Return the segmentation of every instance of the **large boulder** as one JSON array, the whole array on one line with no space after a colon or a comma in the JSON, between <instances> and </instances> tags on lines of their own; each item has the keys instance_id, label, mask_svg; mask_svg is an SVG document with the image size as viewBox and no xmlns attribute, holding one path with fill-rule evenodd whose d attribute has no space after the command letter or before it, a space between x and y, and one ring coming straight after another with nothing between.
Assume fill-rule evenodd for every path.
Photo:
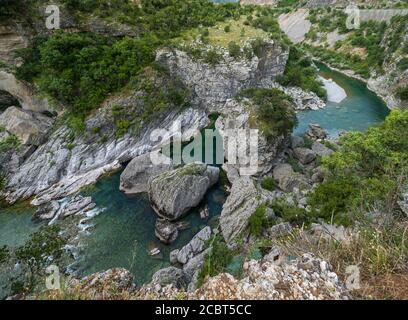
<instances>
[{"instance_id":1,"label":"large boulder","mask_svg":"<svg viewBox=\"0 0 408 320\"><path fill-rule=\"evenodd\" d=\"M191 259L200 253L205 249L205 244L211 237L212 233L211 228L207 226L195 235L191 241L177 252L177 261L182 264L185 264Z\"/></svg>"},{"instance_id":2,"label":"large boulder","mask_svg":"<svg viewBox=\"0 0 408 320\"><path fill-rule=\"evenodd\" d=\"M316 159L316 155L315 152L310 149L304 148L296 148L292 151L294 151L294 156L304 165L306 165L312 162Z\"/></svg>"},{"instance_id":3,"label":"large boulder","mask_svg":"<svg viewBox=\"0 0 408 320\"><path fill-rule=\"evenodd\" d=\"M10 133L16 136L24 145L28 144L33 145L39 145L43 142L45 135L52 123L52 119L44 115L37 113L26 111L16 107L12 106L5 110L0 116L0 126L6 129Z\"/></svg>"},{"instance_id":4,"label":"large boulder","mask_svg":"<svg viewBox=\"0 0 408 320\"><path fill-rule=\"evenodd\" d=\"M165 219L157 219L155 226L155 234L158 239L162 242L166 244L169 244L173 242L177 239L178 235L178 226Z\"/></svg>"},{"instance_id":5,"label":"large boulder","mask_svg":"<svg viewBox=\"0 0 408 320\"><path fill-rule=\"evenodd\" d=\"M272 194L267 191L257 187L254 181L250 177L246 176L235 180L232 186L230 195L227 199L222 210L220 220L220 225L223 236L225 240L230 247L234 247L236 238L242 235L247 237L248 233L249 219L258 207L262 205L272 198Z\"/></svg>"},{"instance_id":6,"label":"large boulder","mask_svg":"<svg viewBox=\"0 0 408 320\"><path fill-rule=\"evenodd\" d=\"M208 189L218 181L219 175L219 168L213 167L200 163L192 163L171 171L163 173L153 178L149 182L149 197L153 208L159 215L170 220L176 220L180 218L191 209L195 207L200 203Z\"/></svg>"},{"instance_id":7,"label":"large boulder","mask_svg":"<svg viewBox=\"0 0 408 320\"><path fill-rule=\"evenodd\" d=\"M334 153L335 152L331 149L327 147L323 144L319 142L315 141L312 146L312 151L317 155L322 157L324 156L328 156Z\"/></svg>"},{"instance_id":8,"label":"large boulder","mask_svg":"<svg viewBox=\"0 0 408 320\"><path fill-rule=\"evenodd\" d=\"M278 185L280 189L286 192L292 192L296 188L300 190L305 189L309 189L310 185L308 182L307 178L303 175L299 173L294 172L291 166L285 163L286 164L280 164L275 167L273 171L273 175L274 179L278 182Z\"/></svg>"},{"instance_id":9,"label":"large boulder","mask_svg":"<svg viewBox=\"0 0 408 320\"><path fill-rule=\"evenodd\" d=\"M325 139L327 138L327 134L322 127L318 124L309 124L309 130L307 134L309 137L316 140L321 139Z\"/></svg>"},{"instance_id":10,"label":"large boulder","mask_svg":"<svg viewBox=\"0 0 408 320\"><path fill-rule=\"evenodd\" d=\"M135 158L128 164L126 168L121 175L120 180L120 190L129 195L141 193L148 191L148 183L150 179L164 172L172 169L170 162L158 165L154 165L151 160L151 153L146 154L142 155Z\"/></svg>"},{"instance_id":11,"label":"large boulder","mask_svg":"<svg viewBox=\"0 0 408 320\"><path fill-rule=\"evenodd\" d=\"M175 267L169 267L160 270L155 273L152 278L152 283L162 286L174 285L175 287L180 289L182 288L186 288L191 280L189 278L183 270Z\"/></svg>"}]
</instances>

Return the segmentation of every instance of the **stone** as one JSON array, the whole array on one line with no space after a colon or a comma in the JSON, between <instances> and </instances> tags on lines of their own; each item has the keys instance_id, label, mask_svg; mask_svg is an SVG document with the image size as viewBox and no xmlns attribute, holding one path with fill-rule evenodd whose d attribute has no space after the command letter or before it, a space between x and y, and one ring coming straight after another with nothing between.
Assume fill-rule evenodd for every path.
<instances>
[{"instance_id":1,"label":"stone","mask_svg":"<svg viewBox=\"0 0 408 320\"><path fill-rule=\"evenodd\" d=\"M403 195L403 199L402 201L398 201L398 205L399 205L403 213L407 215L408 217L408 192L404 194Z\"/></svg>"},{"instance_id":2,"label":"stone","mask_svg":"<svg viewBox=\"0 0 408 320\"><path fill-rule=\"evenodd\" d=\"M282 47L278 42L270 41L263 46L260 56L255 56L249 60L245 59L241 59L237 60L231 57L225 52L223 64L210 65L199 59L194 59L187 53L180 50L166 48L158 50L156 56L156 61L161 65L165 66L173 77L179 78L190 87L195 97L195 102L213 110L215 110L229 99L233 98L237 93L244 89L259 86L272 85L276 77L284 73L286 63L288 59L289 53L287 49Z\"/></svg>"},{"instance_id":3,"label":"stone","mask_svg":"<svg viewBox=\"0 0 408 320\"><path fill-rule=\"evenodd\" d=\"M44 140L46 134L53 121L52 119L41 114L27 111L13 106L10 107L0 115L0 126L6 129L10 133L16 136L20 140L22 144L26 145L30 144L39 146Z\"/></svg>"},{"instance_id":4,"label":"stone","mask_svg":"<svg viewBox=\"0 0 408 320\"><path fill-rule=\"evenodd\" d=\"M193 277L195 273L200 271L205 261L205 259L210 252L212 250L209 248L204 251L193 257L194 258L189 259L187 263L183 265L183 270L188 276L192 278Z\"/></svg>"},{"instance_id":5,"label":"stone","mask_svg":"<svg viewBox=\"0 0 408 320\"><path fill-rule=\"evenodd\" d=\"M146 154L139 156L135 158L127 165L120 178L120 190L126 194L131 195L146 192L148 191L148 183L150 179L164 172L171 170L173 167L171 163L171 159L166 157L168 162L166 164L165 162L159 165L154 165L151 160L151 153L146 153ZM161 156L165 157L164 155Z\"/></svg>"},{"instance_id":6,"label":"stone","mask_svg":"<svg viewBox=\"0 0 408 320\"><path fill-rule=\"evenodd\" d=\"M307 133L309 137L315 140L322 139L326 139L327 137L327 133L323 130L319 124L309 124L309 129L308 133Z\"/></svg>"},{"instance_id":7,"label":"stone","mask_svg":"<svg viewBox=\"0 0 408 320\"><path fill-rule=\"evenodd\" d=\"M187 288L190 279L189 278L183 270L175 267L170 267L159 270L155 273L152 278L152 282L161 286L173 285L177 288L179 289L183 288Z\"/></svg>"},{"instance_id":8,"label":"stone","mask_svg":"<svg viewBox=\"0 0 408 320\"><path fill-rule=\"evenodd\" d=\"M304 138L299 136L292 136L291 139L291 147L294 148L303 147L305 143L304 140Z\"/></svg>"},{"instance_id":9,"label":"stone","mask_svg":"<svg viewBox=\"0 0 408 320\"><path fill-rule=\"evenodd\" d=\"M312 151L317 155L322 157L324 156L328 156L334 153L334 151L323 144L317 141L315 141L312 146Z\"/></svg>"},{"instance_id":10,"label":"stone","mask_svg":"<svg viewBox=\"0 0 408 320\"><path fill-rule=\"evenodd\" d=\"M32 219L35 222L47 221L52 220L60 208L60 204L56 201L51 201L49 202L39 206L37 210Z\"/></svg>"},{"instance_id":11,"label":"stone","mask_svg":"<svg viewBox=\"0 0 408 320\"><path fill-rule=\"evenodd\" d=\"M185 264L192 258L202 252L205 248L206 241L208 241L211 237L212 233L211 228L207 226L197 233L188 244L181 248L177 254L177 258L178 262L184 265Z\"/></svg>"},{"instance_id":12,"label":"stone","mask_svg":"<svg viewBox=\"0 0 408 320\"><path fill-rule=\"evenodd\" d=\"M228 245L232 248L235 244L236 237L248 235L249 219L259 206L264 204L272 198L272 194L256 186L252 178L247 176L243 176L236 180L234 182L231 188L231 192L224 205L221 214L220 221L220 225L223 236Z\"/></svg>"},{"instance_id":13,"label":"stone","mask_svg":"<svg viewBox=\"0 0 408 320\"><path fill-rule=\"evenodd\" d=\"M0 70L0 90L7 92L14 97L19 103L24 110L36 112L38 113L43 112L53 112L47 100L39 97L35 94L34 89L27 84L17 80L13 74L5 72Z\"/></svg>"},{"instance_id":14,"label":"stone","mask_svg":"<svg viewBox=\"0 0 408 320\"><path fill-rule=\"evenodd\" d=\"M46 143L37 148L33 154L20 165L19 170L9 176L6 197L8 202L13 203L19 200L33 198L32 205L38 205L54 199L60 199L77 192L85 186L94 184L102 176L121 168L121 164L130 161L138 155L150 152L158 147L164 141L152 141L150 137L152 132L157 129L157 122L152 122L143 126L143 135L133 135L127 134L120 138L115 135L111 115L111 110L116 104L130 108L141 105L136 98L140 92L132 92L127 95L111 99L102 106L100 110L86 121L87 134L77 135L73 141L68 141L67 137L72 136L69 128L63 126L51 132ZM173 127L174 121L180 122L184 141L188 141L197 131L205 127L208 123L208 118L204 110L188 108L181 111L176 108L170 110L160 121L160 127L167 130L170 136L176 133ZM99 136L92 133L92 128L101 128ZM101 141L101 136L106 136L106 141ZM67 147L68 143L71 147Z\"/></svg>"},{"instance_id":15,"label":"stone","mask_svg":"<svg viewBox=\"0 0 408 320\"><path fill-rule=\"evenodd\" d=\"M285 222L273 226L268 229L268 233L270 237L275 238L285 236L291 233L292 231L292 227L290 223L289 222Z\"/></svg>"},{"instance_id":16,"label":"stone","mask_svg":"<svg viewBox=\"0 0 408 320\"><path fill-rule=\"evenodd\" d=\"M163 173L153 178L149 182L149 198L153 208L159 215L172 221L179 219L191 209L197 207L210 187L214 185L218 180L219 176L219 168L213 167L200 163L192 163L177 169Z\"/></svg>"},{"instance_id":17,"label":"stone","mask_svg":"<svg viewBox=\"0 0 408 320\"><path fill-rule=\"evenodd\" d=\"M310 149L304 148L296 148L292 151L294 151L294 156L304 165L310 164L312 162L316 159L316 155L315 152Z\"/></svg>"},{"instance_id":18,"label":"stone","mask_svg":"<svg viewBox=\"0 0 408 320\"><path fill-rule=\"evenodd\" d=\"M180 250L178 249L176 249L171 251L169 256L170 262L173 265L180 263L178 261L178 254Z\"/></svg>"},{"instance_id":19,"label":"stone","mask_svg":"<svg viewBox=\"0 0 408 320\"><path fill-rule=\"evenodd\" d=\"M136 288L133 275L128 270L121 268L114 268L103 272L99 272L85 277L79 280L77 279L73 279L69 282L73 288L78 288L81 293L88 298L93 300L110 299L117 299L117 296L129 294L133 292Z\"/></svg>"},{"instance_id":20,"label":"stone","mask_svg":"<svg viewBox=\"0 0 408 320\"><path fill-rule=\"evenodd\" d=\"M78 196L73 197L68 203L64 205L62 209L61 208L60 218L65 218L79 213L83 213L91 210L95 208L96 204L92 202L92 198L90 197L84 197L80 195L76 195Z\"/></svg>"},{"instance_id":21,"label":"stone","mask_svg":"<svg viewBox=\"0 0 408 320\"><path fill-rule=\"evenodd\" d=\"M346 228L343 226L338 226L330 224L324 223L321 223L317 224L312 224L311 229L312 233L317 237L319 237L329 241L348 242L352 240L353 234L351 230Z\"/></svg>"},{"instance_id":22,"label":"stone","mask_svg":"<svg viewBox=\"0 0 408 320\"><path fill-rule=\"evenodd\" d=\"M178 227L177 225L172 223L165 219L158 219L156 220L155 229L155 234L158 239L162 242L166 244L169 244L173 242L177 239L178 235Z\"/></svg>"},{"instance_id":23,"label":"stone","mask_svg":"<svg viewBox=\"0 0 408 320\"><path fill-rule=\"evenodd\" d=\"M323 167L319 166L314 170L312 175L311 177L311 181L314 183L320 183L324 181L325 176L325 172Z\"/></svg>"},{"instance_id":24,"label":"stone","mask_svg":"<svg viewBox=\"0 0 408 320\"><path fill-rule=\"evenodd\" d=\"M281 262L282 260L282 255L281 250L279 247L275 246L269 251L270 252L263 257L263 261L266 261L271 262L277 264Z\"/></svg>"},{"instance_id":25,"label":"stone","mask_svg":"<svg viewBox=\"0 0 408 320\"><path fill-rule=\"evenodd\" d=\"M289 164L280 164L274 168L273 175L274 179L278 182L278 185L280 189L286 192L292 192L296 188L300 190L303 189L309 189L310 186L305 176L301 174L294 172L292 168Z\"/></svg>"}]
</instances>

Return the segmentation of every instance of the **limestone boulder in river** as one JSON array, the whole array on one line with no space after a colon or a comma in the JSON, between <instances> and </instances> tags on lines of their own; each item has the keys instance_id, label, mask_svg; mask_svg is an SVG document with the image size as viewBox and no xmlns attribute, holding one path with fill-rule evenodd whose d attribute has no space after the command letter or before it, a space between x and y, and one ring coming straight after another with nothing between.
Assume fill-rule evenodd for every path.
<instances>
[{"instance_id":1,"label":"limestone boulder in river","mask_svg":"<svg viewBox=\"0 0 408 320\"><path fill-rule=\"evenodd\" d=\"M154 165L151 160L151 153L147 153L142 155L135 158L128 164L126 168L123 172L120 178L120 190L129 195L136 194L148 191L148 180L166 171L170 170L173 167L169 160L169 162L158 165Z\"/></svg>"},{"instance_id":2,"label":"limestone boulder in river","mask_svg":"<svg viewBox=\"0 0 408 320\"><path fill-rule=\"evenodd\" d=\"M215 184L219 178L219 168L208 166L202 163L192 163L177 169L163 173L153 178L149 182L149 198L153 208L159 215L172 221L178 219L200 203L209 188Z\"/></svg>"}]
</instances>

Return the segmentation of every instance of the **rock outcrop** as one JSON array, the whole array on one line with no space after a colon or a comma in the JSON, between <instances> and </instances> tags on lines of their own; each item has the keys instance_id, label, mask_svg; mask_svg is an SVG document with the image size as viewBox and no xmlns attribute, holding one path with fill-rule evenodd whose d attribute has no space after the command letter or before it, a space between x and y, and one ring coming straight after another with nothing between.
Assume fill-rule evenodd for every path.
<instances>
[{"instance_id":1,"label":"rock outcrop","mask_svg":"<svg viewBox=\"0 0 408 320\"><path fill-rule=\"evenodd\" d=\"M163 173L153 178L149 182L149 198L154 209L159 215L171 220L177 220L190 210L195 207L200 203L208 189L218 181L219 175L219 168L208 166L201 163L192 163L177 169Z\"/></svg>"},{"instance_id":2,"label":"rock outcrop","mask_svg":"<svg viewBox=\"0 0 408 320\"><path fill-rule=\"evenodd\" d=\"M327 262L321 260L309 254L305 254L293 262L278 265L272 261L249 261L244 266L244 276L242 280L235 279L232 275L224 273L210 279L198 290L193 294L197 299L204 300L225 300L223 299L241 300L327 300L348 299L348 295L343 285L339 280L337 275L331 269Z\"/></svg>"},{"instance_id":3,"label":"rock outcrop","mask_svg":"<svg viewBox=\"0 0 408 320\"><path fill-rule=\"evenodd\" d=\"M173 242L177 239L178 235L178 227L176 224L172 223L165 219L157 219L156 223L155 224L155 234L158 239L162 242L166 244L169 244Z\"/></svg>"},{"instance_id":4,"label":"rock outcrop","mask_svg":"<svg viewBox=\"0 0 408 320\"><path fill-rule=\"evenodd\" d=\"M169 158L168 159L168 164L164 162L158 165L154 165L151 160L151 153L147 153L133 159L126 167L126 168L121 175L120 180L120 190L129 195L141 193L148 191L148 186L149 180L162 173L171 170L173 167Z\"/></svg>"},{"instance_id":5,"label":"rock outcrop","mask_svg":"<svg viewBox=\"0 0 408 320\"><path fill-rule=\"evenodd\" d=\"M0 127L6 129L9 133L14 135L25 145L32 145L39 146L46 138L47 131L53 122L52 119L39 113L30 112L13 106L9 108L0 115Z\"/></svg>"},{"instance_id":6,"label":"rock outcrop","mask_svg":"<svg viewBox=\"0 0 408 320\"><path fill-rule=\"evenodd\" d=\"M266 43L259 58L255 56L250 60L242 60L238 61L231 57L226 53L222 62L213 66L206 63L200 60L195 60L185 52L178 50L163 49L157 52L156 61L169 69L171 74L180 78L185 84L191 88L196 98L196 102L201 104L207 108L216 108L225 103L227 99L233 98L238 92L244 89L252 87L267 87L271 85L276 78L284 72L289 53L286 49L271 40L270 42Z\"/></svg>"},{"instance_id":7,"label":"rock outcrop","mask_svg":"<svg viewBox=\"0 0 408 320\"><path fill-rule=\"evenodd\" d=\"M231 192L224 205L221 213L220 222L220 227L224 238L226 242L230 247L234 247L238 237L247 237L248 233L249 219L259 206L260 206L272 199L272 194L265 190L258 188L252 178L248 177L240 177L234 181L231 188Z\"/></svg>"},{"instance_id":8,"label":"rock outcrop","mask_svg":"<svg viewBox=\"0 0 408 320\"><path fill-rule=\"evenodd\" d=\"M285 192L292 192L295 188L300 190L303 189L310 189L310 186L305 176L301 174L294 171L290 164L279 164L274 168L273 173L274 178L278 183L279 188Z\"/></svg>"},{"instance_id":9,"label":"rock outcrop","mask_svg":"<svg viewBox=\"0 0 408 320\"><path fill-rule=\"evenodd\" d=\"M59 199L76 192L84 186L95 183L99 177L106 173L120 168L122 164L140 155L151 151L169 140L174 133L173 126L174 121L180 121L182 132L187 133L182 139L188 140L197 131L206 126L208 119L204 111L190 108L183 111L173 110L156 120L160 122L161 128L168 130L168 136L163 137L162 141L151 141L151 132L159 125L155 122L147 125L139 136L128 134L120 138L116 138L109 116L111 106L129 103L130 97L114 99L108 102L108 106L102 107L96 116L86 121L87 131L91 132L94 127L102 128L100 134L91 134L79 136L72 140L72 132L64 126L53 132L46 143L42 145L20 166L18 172L10 176L6 196L8 201L14 202L20 199L26 199L33 196L37 196L32 203L36 205L47 202L53 199Z\"/></svg>"},{"instance_id":10,"label":"rock outcrop","mask_svg":"<svg viewBox=\"0 0 408 320\"><path fill-rule=\"evenodd\" d=\"M0 70L0 90L7 92L16 98L20 104L23 109L36 112L52 112L53 110L49 105L48 101L37 96L32 87L27 84L17 80L13 74L5 72Z\"/></svg>"}]
</instances>

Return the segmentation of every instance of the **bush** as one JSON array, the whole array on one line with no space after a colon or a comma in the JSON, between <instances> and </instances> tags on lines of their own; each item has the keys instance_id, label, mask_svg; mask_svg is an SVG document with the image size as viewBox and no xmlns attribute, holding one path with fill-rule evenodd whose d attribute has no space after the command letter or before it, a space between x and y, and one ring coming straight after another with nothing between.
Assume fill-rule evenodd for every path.
<instances>
[{"instance_id":1,"label":"bush","mask_svg":"<svg viewBox=\"0 0 408 320\"><path fill-rule=\"evenodd\" d=\"M273 139L278 136L289 134L297 124L297 118L293 106L293 102L291 98L281 91L277 89L248 89L241 92L238 96L238 98L250 98L254 104L255 108L253 116L254 120L267 139Z\"/></svg>"},{"instance_id":2,"label":"bush","mask_svg":"<svg viewBox=\"0 0 408 320\"><path fill-rule=\"evenodd\" d=\"M397 95L400 99L405 101L408 100L408 86L404 86L406 87L402 87L397 90Z\"/></svg>"},{"instance_id":3,"label":"bush","mask_svg":"<svg viewBox=\"0 0 408 320\"><path fill-rule=\"evenodd\" d=\"M228 47L229 55L234 58L240 58L241 56L241 49L239 45L232 41L232 42L229 43Z\"/></svg>"},{"instance_id":4,"label":"bush","mask_svg":"<svg viewBox=\"0 0 408 320\"><path fill-rule=\"evenodd\" d=\"M205 60L203 61L213 66L221 62L222 58L222 54L218 53L216 49L212 49L204 53L204 54L203 58Z\"/></svg>"},{"instance_id":5,"label":"bush","mask_svg":"<svg viewBox=\"0 0 408 320\"><path fill-rule=\"evenodd\" d=\"M266 209L266 207L265 206L261 206L256 209L256 211L250 216L249 221L250 234L258 237L262 235L262 232L264 228L268 226L268 220L265 213Z\"/></svg>"},{"instance_id":6,"label":"bush","mask_svg":"<svg viewBox=\"0 0 408 320\"><path fill-rule=\"evenodd\" d=\"M385 212L393 212L400 209L397 204L398 195L402 193L401 189L407 184L408 158L408 111L395 110L388 116L383 125L371 128L366 133L358 132L352 132L342 136L340 149L330 156L323 159L323 164L329 174L324 182L310 195L310 203L315 210L317 216L329 221L333 220L347 225L355 215L360 215L374 207Z\"/></svg>"},{"instance_id":7,"label":"bush","mask_svg":"<svg viewBox=\"0 0 408 320\"><path fill-rule=\"evenodd\" d=\"M232 26L228 25L224 27L224 31L227 33L231 32L231 27Z\"/></svg>"},{"instance_id":8,"label":"bush","mask_svg":"<svg viewBox=\"0 0 408 320\"><path fill-rule=\"evenodd\" d=\"M206 259L200 272L199 271L197 286L200 287L204 282L208 276L215 276L224 271L231 262L233 258L233 252L229 250L227 246L223 240L221 235L217 234L213 238L209 240L209 245L211 249Z\"/></svg>"},{"instance_id":9,"label":"bush","mask_svg":"<svg viewBox=\"0 0 408 320\"><path fill-rule=\"evenodd\" d=\"M0 152L4 153L10 151L16 151L20 148L21 144L20 140L15 136L13 135L11 135L6 138L0 141Z\"/></svg>"},{"instance_id":10,"label":"bush","mask_svg":"<svg viewBox=\"0 0 408 320\"><path fill-rule=\"evenodd\" d=\"M262 180L261 184L262 188L267 190L271 191L275 190L276 187L276 183L274 179L270 177L266 177Z\"/></svg>"}]
</instances>

